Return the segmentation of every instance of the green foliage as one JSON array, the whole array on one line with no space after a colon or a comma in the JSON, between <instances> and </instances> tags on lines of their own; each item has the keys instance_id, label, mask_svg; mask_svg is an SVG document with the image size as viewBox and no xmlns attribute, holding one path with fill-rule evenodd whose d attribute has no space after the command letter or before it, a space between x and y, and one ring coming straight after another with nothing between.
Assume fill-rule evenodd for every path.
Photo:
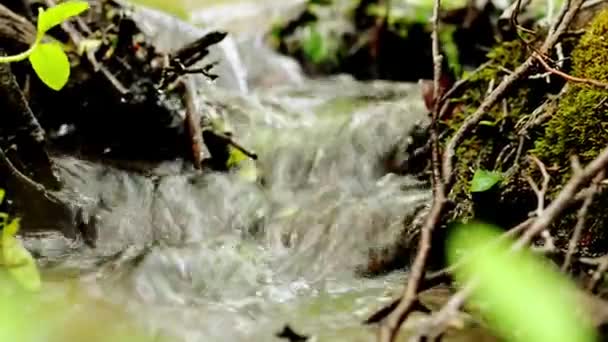
<instances>
[{"instance_id":1,"label":"green foliage","mask_svg":"<svg viewBox=\"0 0 608 342\"><path fill-rule=\"evenodd\" d=\"M459 52L458 47L455 42L453 36L456 29L456 25L443 25L439 32L439 39L440 43L443 48L448 64L453 71L456 75L460 75L462 71L462 67L459 60Z\"/></svg>"},{"instance_id":2,"label":"green foliage","mask_svg":"<svg viewBox=\"0 0 608 342\"><path fill-rule=\"evenodd\" d=\"M182 0L166 1L168 0L129 0L129 2L157 9L171 15L186 21L190 19L191 8L189 8L192 4L186 1ZM200 2L203 4L205 2Z\"/></svg>"},{"instance_id":3,"label":"green foliage","mask_svg":"<svg viewBox=\"0 0 608 342\"><path fill-rule=\"evenodd\" d=\"M302 43L302 48L306 58L316 64L323 62L327 57L328 53L325 39L314 25L310 25L306 27L306 36Z\"/></svg>"},{"instance_id":4,"label":"green foliage","mask_svg":"<svg viewBox=\"0 0 608 342\"><path fill-rule=\"evenodd\" d=\"M63 88L67 82L70 74L70 64L67 56L61 47L58 43L41 43L46 32L66 20L83 12L89 8L89 4L84 1L68 1L60 4L47 10L39 9L38 22L36 42L26 51L17 55L4 57L0 57L0 63L8 63L21 61L29 58L31 64L34 70L41 80L50 88L57 91Z\"/></svg>"},{"instance_id":5,"label":"green foliage","mask_svg":"<svg viewBox=\"0 0 608 342\"><path fill-rule=\"evenodd\" d=\"M448 239L448 256L451 264L462 262L462 266L458 267L455 275L458 281L462 283L476 280L477 286L472 295L472 304L477 304L482 315L493 329L507 341L521 342L536 341L567 341L588 342L595 341L595 333L590 323L572 309L577 306L575 286L556 270L552 264L526 250L515 253L510 250L511 241L506 239L496 242L501 232L494 227L482 224L471 224L458 227Z\"/></svg>"},{"instance_id":6,"label":"green foliage","mask_svg":"<svg viewBox=\"0 0 608 342\"><path fill-rule=\"evenodd\" d=\"M21 243L16 237L19 227L19 219L15 219L9 224L4 226L2 233L2 243L1 247L2 257L2 263L12 277L24 288L31 291L39 291L41 284L40 275L35 261L31 254L23 247Z\"/></svg>"},{"instance_id":7,"label":"green foliage","mask_svg":"<svg viewBox=\"0 0 608 342\"><path fill-rule=\"evenodd\" d=\"M502 176L499 172L483 170L484 169L478 169L475 173L471 182L470 192L484 192L490 189L502 180Z\"/></svg>"},{"instance_id":8,"label":"green foliage","mask_svg":"<svg viewBox=\"0 0 608 342\"><path fill-rule=\"evenodd\" d=\"M453 216L465 220L473 216L471 201L471 181L475 176L475 171L481 169L502 171L501 165L496 165L496 158L506 144L511 143L517 146L519 138L514 130L500 131L503 125L507 127L512 126L531 111L538 104L530 101L532 89L526 84L514 88L507 92L508 110L504 110L501 102L485 112L479 127L460 144L456 151L458 162L455 166L456 181L452 193L459 203ZM451 100L456 110L449 118L441 123L446 140L460 128L465 119L471 115L479 106L485 97L491 84L495 85L512 70L519 66L526 58L526 46L519 40L503 42L492 48L488 53L488 64L474 74L468 75L469 80L466 87L460 97ZM506 180L501 181L502 188Z\"/></svg>"},{"instance_id":9,"label":"green foliage","mask_svg":"<svg viewBox=\"0 0 608 342\"><path fill-rule=\"evenodd\" d=\"M89 4L84 1L71 1L59 4L56 6L46 10L40 9L38 17L37 33L39 38L51 29L72 17L80 14L89 8Z\"/></svg>"},{"instance_id":10,"label":"green foliage","mask_svg":"<svg viewBox=\"0 0 608 342\"><path fill-rule=\"evenodd\" d=\"M39 77L50 89L59 90L67 83L70 73L70 64L67 56L60 45L57 43L52 42L40 44L29 57L30 62L34 70Z\"/></svg>"},{"instance_id":11,"label":"green foliage","mask_svg":"<svg viewBox=\"0 0 608 342\"><path fill-rule=\"evenodd\" d=\"M20 219L13 219L8 224L8 214L4 213L0 213L0 227L1 231L0 242L0 266L5 270L25 289L31 291L38 291L41 286L40 275L35 261L31 254L26 250L16 236L20 226ZM5 194L4 190L0 190L0 204L3 201Z\"/></svg>"},{"instance_id":12,"label":"green foliage","mask_svg":"<svg viewBox=\"0 0 608 342\"><path fill-rule=\"evenodd\" d=\"M153 342L170 341L165 337L148 335L134 321L133 316L129 314L122 308L99 299L91 298L79 284L77 280L65 280L59 283L51 281L45 282L44 288L39 292L34 293L25 291L12 282L8 281L6 274L0 274L0 324L0 341L29 342L67 342L76 341L99 342Z\"/></svg>"},{"instance_id":13,"label":"green foliage","mask_svg":"<svg viewBox=\"0 0 608 342\"><path fill-rule=\"evenodd\" d=\"M603 90L580 84L570 84L567 92L560 100L557 111L547 125L544 136L536 142L534 153L547 164L558 166L562 183L566 180L569 174L569 156L574 154L578 156L582 163L587 163L594 159L608 143L608 107L605 105L608 97L608 91ZM572 53L572 75L579 77L593 79L604 82L608 82L608 10L598 14Z\"/></svg>"}]
</instances>

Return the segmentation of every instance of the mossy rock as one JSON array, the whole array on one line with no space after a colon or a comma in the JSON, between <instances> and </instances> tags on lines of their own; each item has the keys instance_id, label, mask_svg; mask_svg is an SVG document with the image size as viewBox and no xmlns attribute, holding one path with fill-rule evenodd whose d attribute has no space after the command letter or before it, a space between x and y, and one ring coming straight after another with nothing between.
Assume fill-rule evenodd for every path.
<instances>
[{"instance_id":1,"label":"mossy rock","mask_svg":"<svg viewBox=\"0 0 608 342\"><path fill-rule=\"evenodd\" d=\"M472 194L470 190L470 183L476 170L481 169L505 173L520 162L514 160L516 153L506 153L517 148L519 141L518 131L514 128L518 122L530 114L544 99L547 91L551 91L543 80L531 80L521 83L507 91L504 97L504 101L500 101L485 114L480 124L459 146L456 151L457 163L455 167L455 181L450 197L457 204L449 217L454 220L465 221L472 219L481 219L506 226L528 213L526 208L516 215L510 214L506 215L505 207L515 210L522 206L514 202L523 201L528 204L530 194L521 187L522 177L516 172L508 172L502 182L488 192ZM466 89L461 97L451 101L456 109L453 115L443 122L444 144L460 127L464 119L472 114L480 105L492 84L497 84L511 71L524 62L528 55L527 48L520 39L501 43L488 53L489 64L471 77Z\"/></svg>"},{"instance_id":2,"label":"mossy rock","mask_svg":"<svg viewBox=\"0 0 608 342\"><path fill-rule=\"evenodd\" d=\"M553 182L551 195L555 196L571 176L570 157L577 156L583 166L592 161L608 144L608 91L581 84L572 83L564 96L560 100L557 111L546 126L545 133L536 143L532 153L540 158L551 171ZM608 82L608 10L603 10L597 15L572 53L572 67L571 74L578 77ZM597 196L590 210L586 231L583 241L583 251L592 254L605 252L608 238L604 228L608 222L608 213L604 210L608 204L608 194L604 193ZM556 224L555 231L558 238L558 244L565 245L576 222L574 209Z\"/></svg>"},{"instance_id":3,"label":"mossy rock","mask_svg":"<svg viewBox=\"0 0 608 342\"><path fill-rule=\"evenodd\" d=\"M570 156L576 155L584 165L593 160L608 143L608 91L585 85L575 84L570 84L570 88L560 101L558 111L548 123L544 136L538 140L533 152L547 164L553 166L557 169L562 183L570 175ZM572 53L572 74L577 77L593 79L604 82L608 82L608 11L602 11L595 19Z\"/></svg>"}]
</instances>

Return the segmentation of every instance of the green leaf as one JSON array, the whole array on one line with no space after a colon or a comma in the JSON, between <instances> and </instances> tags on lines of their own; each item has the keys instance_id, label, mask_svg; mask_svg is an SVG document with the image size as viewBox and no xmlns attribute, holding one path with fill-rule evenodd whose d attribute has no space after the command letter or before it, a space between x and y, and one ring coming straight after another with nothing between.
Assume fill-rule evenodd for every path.
<instances>
[{"instance_id":1,"label":"green leaf","mask_svg":"<svg viewBox=\"0 0 608 342\"><path fill-rule=\"evenodd\" d=\"M229 157L226 163L227 168L231 168L237 166L243 161L248 159L248 157L240 150L231 146L228 147L229 151Z\"/></svg>"},{"instance_id":2,"label":"green leaf","mask_svg":"<svg viewBox=\"0 0 608 342\"><path fill-rule=\"evenodd\" d=\"M0 204L3 203L5 196L6 193L4 189L0 189Z\"/></svg>"},{"instance_id":3,"label":"green leaf","mask_svg":"<svg viewBox=\"0 0 608 342\"><path fill-rule=\"evenodd\" d=\"M88 2L82 1L69 1L57 5L46 10L41 9L38 16L38 36L41 37L49 30L55 26L60 24L71 17L76 16L87 10L89 6Z\"/></svg>"},{"instance_id":4,"label":"green leaf","mask_svg":"<svg viewBox=\"0 0 608 342\"><path fill-rule=\"evenodd\" d=\"M492 127L496 126L496 122L493 121L483 120L479 122L479 125L488 126Z\"/></svg>"},{"instance_id":5,"label":"green leaf","mask_svg":"<svg viewBox=\"0 0 608 342\"><path fill-rule=\"evenodd\" d=\"M499 172L483 170L484 169L478 169L475 173L471 183L470 192L483 192L488 190L496 184L502 180L502 176Z\"/></svg>"},{"instance_id":6,"label":"green leaf","mask_svg":"<svg viewBox=\"0 0 608 342\"><path fill-rule=\"evenodd\" d=\"M14 219L9 225L5 226L2 232L2 260L4 266L12 277L25 289L31 291L38 291L41 287L40 275L35 261L31 254L24 248L19 240L15 236L19 228L19 219Z\"/></svg>"},{"instance_id":7,"label":"green leaf","mask_svg":"<svg viewBox=\"0 0 608 342\"><path fill-rule=\"evenodd\" d=\"M70 71L70 64L67 56L58 43L46 43L38 45L29 57L30 62L34 70L40 79L50 88L57 91L63 88L69 79Z\"/></svg>"},{"instance_id":8,"label":"green leaf","mask_svg":"<svg viewBox=\"0 0 608 342\"><path fill-rule=\"evenodd\" d=\"M595 341L595 333L589 320L573 309L580 306L577 300L577 288L556 269L555 265L527 250L515 252L509 250L513 242L507 239L497 240L502 231L495 227L483 224L470 224L455 228L448 238L448 255L450 264L461 263L456 269L455 276L459 283L466 283L474 280L476 285L471 297L471 304L476 306L491 328L508 342L551 341L565 341L588 342Z\"/></svg>"},{"instance_id":9,"label":"green leaf","mask_svg":"<svg viewBox=\"0 0 608 342\"><path fill-rule=\"evenodd\" d=\"M9 215L6 213L4 213L0 212L0 229L1 229L5 226L7 221L8 221ZM1 247L1 243L0 241L0 245Z\"/></svg>"},{"instance_id":10,"label":"green leaf","mask_svg":"<svg viewBox=\"0 0 608 342\"><path fill-rule=\"evenodd\" d=\"M326 58L327 52L323 36L321 34L315 27L309 26L307 32L308 33L307 37L303 42L302 48L305 55L309 59L316 64L320 63Z\"/></svg>"}]
</instances>

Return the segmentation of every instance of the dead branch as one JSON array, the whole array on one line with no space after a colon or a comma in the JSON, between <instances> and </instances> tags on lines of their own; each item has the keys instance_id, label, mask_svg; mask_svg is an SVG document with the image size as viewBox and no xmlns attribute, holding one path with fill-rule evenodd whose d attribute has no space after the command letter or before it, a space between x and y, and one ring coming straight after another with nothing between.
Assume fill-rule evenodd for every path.
<instances>
[{"instance_id":1,"label":"dead branch","mask_svg":"<svg viewBox=\"0 0 608 342\"><path fill-rule=\"evenodd\" d=\"M402 323L411 311L418 298L418 288L423 278L434 228L440 220L445 201L445 189L441 174L439 152L438 121L442 104L440 100L441 92L440 84L443 58L439 49L439 12L441 0L435 0L433 14L432 50L434 69L434 106L431 125L431 139L433 183L433 205L422 229L417 253L412 266L405 290L395 310L391 312L379 328L378 337L378 342L393 342L398 334L399 329Z\"/></svg>"},{"instance_id":2,"label":"dead branch","mask_svg":"<svg viewBox=\"0 0 608 342\"><path fill-rule=\"evenodd\" d=\"M467 284L450 298L446 304L437 312L433 316L429 317L415 337L409 340L412 341L421 341L425 337L432 341L437 340L444 332L448 326L450 321L451 321L461 312L460 310L464 305L474 290L476 284L473 282Z\"/></svg>"},{"instance_id":3,"label":"dead branch","mask_svg":"<svg viewBox=\"0 0 608 342\"><path fill-rule=\"evenodd\" d=\"M537 54L538 53L533 53L533 55L546 70L551 73L561 77L568 81L575 83L585 84L591 86L606 90L608 90L608 83L607 83L592 79L582 78L570 75L557 69L553 68L546 62L544 57Z\"/></svg>"},{"instance_id":4,"label":"dead branch","mask_svg":"<svg viewBox=\"0 0 608 342\"><path fill-rule=\"evenodd\" d=\"M96 60L93 51L89 50L86 53L87 59L93 68L94 71L100 71L113 87L120 95L125 95L129 93L129 91L107 68ZM79 46L85 38L82 35L69 21L63 21L60 25L63 30L67 33L73 43L77 46ZM55 0L44 0L49 7L55 6ZM81 19L80 24L86 26L86 24ZM91 30L87 28L86 30L90 32Z\"/></svg>"},{"instance_id":5,"label":"dead branch","mask_svg":"<svg viewBox=\"0 0 608 342\"><path fill-rule=\"evenodd\" d=\"M555 200L544 210L542 215L537 218L532 225L515 244L515 249L519 249L529 244L536 235L548 228L551 223L567 208L573 203L577 193L601 172L605 170L608 165L608 146L590 163L583 170L574 170L574 174L566 184Z\"/></svg>"},{"instance_id":6,"label":"dead branch","mask_svg":"<svg viewBox=\"0 0 608 342\"><path fill-rule=\"evenodd\" d=\"M25 18L13 12L2 4L0 2L0 38L14 41L24 46L28 46L35 41L36 33L36 29L34 25Z\"/></svg>"},{"instance_id":7,"label":"dead branch","mask_svg":"<svg viewBox=\"0 0 608 342\"><path fill-rule=\"evenodd\" d=\"M455 157L455 152L457 147L465 137L467 133L477 126L483 117L505 94L508 89L509 89L527 73L534 64L536 58L532 55L526 59L526 61L513 71L513 73L504 78L500 83L484 100L476 111L465 119L462 125L449 141L444 152L443 159L443 173L444 183L449 187L453 180L453 164ZM551 50L565 31L578 11L584 0L573 0L564 2L561 12L565 12L563 18L554 22L547 37L540 50L541 53L545 54Z\"/></svg>"},{"instance_id":8,"label":"dead branch","mask_svg":"<svg viewBox=\"0 0 608 342\"><path fill-rule=\"evenodd\" d=\"M200 125L201 120L199 111L196 108L194 100L195 96L193 86L186 79L179 82L179 86L184 93L184 99L186 110L184 122L185 129L187 133L191 155L190 155L193 166L197 169L201 169L201 163L203 158L204 144L202 140L202 133Z\"/></svg>"},{"instance_id":9,"label":"dead branch","mask_svg":"<svg viewBox=\"0 0 608 342\"><path fill-rule=\"evenodd\" d=\"M6 114L3 118L3 128L10 129L17 138L17 146L24 161L37 179L50 188L57 189L61 186L61 182L53 169L53 164L46 150L46 138L45 133L38 120L33 113L26 100L12 72L10 65L6 64L0 64L0 108L6 109ZM0 55L4 52L0 49Z\"/></svg>"},{"instance_id":10,"label":"dead branch","mask_svg":"<svg viewBox=\"0 0 608 342\"><path fill-rule=\"evenodd\" d=\"M601 171L593 180L588 192L585 195L584 202L577 213L577 222L574 229L573 234L569 242L568 249L561 270L565 273L570 266L572 257L576 251L582 232L585 226L588 210L593 200L593 198L597 193L599 189L599 184L604 177L605 172Z\"/></svg>"},{"instance_id":11,"label":"dead branch","mask_svg":"<svg viewBox=\"0 0 608 342\"><path fill-rule=\"evenodd\" d=\"M47 193L45 187L39 183L33 180L18 170L5 153L3 149L0 146L0 163L4 168L8 170L11 176L21 185L34 190L35 192L42 193Z\"/></svg>"},{"instance_id":12,"label":"dead branch","mask_svg":"<svg viewBox=\"0 0 608 342\"><path fill-rule=\"evenodd\" d=\"M587 291L594 293L597 289L599 282L602 278L603 274L608 270L608 255L605 255L598 258L592 258L594 259L586 258L581 258L580 262L590 265L598 266L596 270L593 274L586 287Z\"/></svg>"},{"instance_id":13,"label":"dead branch","mask_svg":"<svg viewBox=\"0 0 608 342\"><path fill-rule=\"evenodd\" d=\"M519 12L521 9L525 9L531 2L531 0L526 0L522 2L523 1L519 0L514 2L502 12L499 18L500 19L504 20L509 19L509 20L513 17L515 13Z\"/></svg>"},{"instance_id":14,"label":"dead branch","mask_svg":"<svg viewBox=\"0 0 608 342\"><path fill-rule=\"evenodd\" d=\"M545 165L537 158L533 156L530 157L535 163L541 172L543 179L542 187L540 189L535 181L529 176L525 176L528 182L537 196L537 206L536 213L537 217L541 216L544 210L544 206L545 198L550 180L550 176L546 169Z\"/></svg>"}]
</instances>

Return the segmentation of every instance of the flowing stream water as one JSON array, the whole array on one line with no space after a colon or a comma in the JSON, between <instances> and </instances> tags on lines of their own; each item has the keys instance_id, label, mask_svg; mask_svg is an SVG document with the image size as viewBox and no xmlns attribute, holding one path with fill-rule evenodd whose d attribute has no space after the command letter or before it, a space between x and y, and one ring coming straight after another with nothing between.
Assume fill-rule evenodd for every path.
<instances>
[{"instance_id":1,"label":"flowing stream water","mask_svg":"<svg viewBox=\"0 0 608 342\"><path fill-rule=\"evenodd\" d=\"M385 170L383 159L395 145L403 142L416 122L427 118L417 85L382 82L358 82L345 75L312 80L304 76L295 62L271 51L261 40L269 2L251 1L197 9L192 18L199 26L184 24L153 10L140 10L138 19L145 31L166 49L178 47L210 29L205 18L222 17L218 24L235 30L210 56L220 62L216 69L220 76L216 84L197 79L200 109L229 123L238 141L259 153L258 170L264 185L249 180L242 172L197 174L180 161L164 163L147 175L71 158L57 159L63 178L81 203L98 215L99 241L94 249L53 236L25 240L27 247L39 256L45 275L45 287L65 292L76 284L90 297L95 298L94 304L71 305L71 317L87 316L112 317L121 311L158 337L167 337L167 341L279 341L274 335L286 324L318 341L373 341L373 330L360 324L368 315L395 296L402 287L406 274L399 272L375 278L363 278L355 271L367 264L369 249L391 245L402 230L404 220L416 214L431 199L428 188L412 177L392 174ZM286 12L301 5L300 0L281 5ZM113 306L106 316L98 314L99 306Z\"/></svg>"}]
</instances>

